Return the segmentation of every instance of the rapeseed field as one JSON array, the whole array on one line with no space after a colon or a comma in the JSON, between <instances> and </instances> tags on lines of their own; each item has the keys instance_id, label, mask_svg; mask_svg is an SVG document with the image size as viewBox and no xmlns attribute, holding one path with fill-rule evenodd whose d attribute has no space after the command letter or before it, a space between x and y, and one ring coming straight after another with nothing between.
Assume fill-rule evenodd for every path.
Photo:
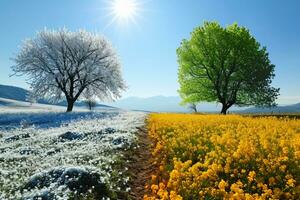
<instances>
[{"instance_id":1,"label":"rapeseed field","mask_svg":"<svg viewBox=\"0 0 300 200\"><path fill-rule=\"evenodd\" d=\"M154 162L158 166L157 173L153 174L148 186L150 194L144 196L145 200L159 199L172 200L223 199L300 199L300 193L300 120L294 119L270 117L247 117L236 115L225 116L215 115L169 114L151 114L148 120L149 135L154 142L152 151Z\"/></svg>"}]
</instances>

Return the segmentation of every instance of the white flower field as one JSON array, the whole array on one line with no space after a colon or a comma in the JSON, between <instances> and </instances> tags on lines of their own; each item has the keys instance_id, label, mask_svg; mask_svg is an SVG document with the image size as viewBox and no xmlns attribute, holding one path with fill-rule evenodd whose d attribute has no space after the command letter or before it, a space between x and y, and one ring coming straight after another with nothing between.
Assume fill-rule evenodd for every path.
<instances>
[{"instance_id":1,"label":"white flower field","mask_svg":"<svg viewBox=\"0 0 300 200\"><path fill-rule=\"evenodd\" d=\"M71 198L82 199L86 199L89 197L95 199L108 199L113 197L120 190L128 191L131 189L127 185L129 178L124 172L126 168L121 169L113 167L116 162L126 162L126 159L122 157L124 150L132 148L136 138L137 127L143 126L145 117L145 113L139 112L131 112L115 110L101 110L93 112L80 112L66 113L60 112L38 113L34 112L4 113L0 113L0 199L67 199Z\"/></svg>"}]
</instances>

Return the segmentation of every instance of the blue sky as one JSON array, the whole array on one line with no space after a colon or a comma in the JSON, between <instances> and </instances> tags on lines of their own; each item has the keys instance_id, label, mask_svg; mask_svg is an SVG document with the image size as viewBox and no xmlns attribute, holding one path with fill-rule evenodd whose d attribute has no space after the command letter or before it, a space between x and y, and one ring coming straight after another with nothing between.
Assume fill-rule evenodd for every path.
<instances>
[{"instance_id":1,"label":"blue sky","mask_svg":"<svg viewBox=\"0 0 300 200\"><path fill-rule=\"evenodd\" d=\"M192 0L138 0L142 5L135 23L122 24L116 23L107 26L111 19L107 8L107 0L28 0L24 1L16 0L0 0L0 84L20 86L27 88L24 77L8 77L11 72L10 67L14 63L10 60L18 51L19 46L24 39L34 36L36 32L46 27L52 29L64 27L74 31L83 28L87 30L104 34L112 43L117 50L123 65L124 77L129 87L128 91L124 93L124 97L133 96L148 97L146 96L163 95L170 96L177 95L177 71L178 67L176 54L176 50L183 38L188 38L191 31L197 26L202 25L204 21L217 21L223 25L227 25L236 22L240 25L246 26L262 45L266 46L270 54L270 59L276 66L276 76L272 85L282 88L279 103L291 103L300 102L300 0L289 0L285 1L279 0Z\"/></svg>"}]
</instances>

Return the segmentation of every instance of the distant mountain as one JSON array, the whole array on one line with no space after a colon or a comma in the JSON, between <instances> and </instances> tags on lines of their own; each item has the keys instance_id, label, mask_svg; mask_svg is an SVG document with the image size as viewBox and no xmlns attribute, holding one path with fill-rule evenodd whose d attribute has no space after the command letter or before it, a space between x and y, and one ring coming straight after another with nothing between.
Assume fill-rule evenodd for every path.
<instances>
[{"instance_id":1,"label":"distant mountain","mask_svg":"<svg viewBox=\"0 0 300 200\"><path fill-rule=\"evenodd\" d=\"M130 110L140 110L154 112L190 112L190 110L186 107L180 105L181 99L179 96L154 96L152 97L145 98L135 97L129 97L110 104L112 106ZM197 105L199 112L219 112L221 108L220 106L215 103L202 103Z\"/></svg>"},{"instance_id":2,"label":"distant mountain","mask_svg":"<svg viewBox=\"0 0 300 200\"><path fill-rule=\"evenodd\" d=\"M19 87L4 85L0 85L0 98L7 99L15 100L19 101L28 102L27 100L27 96L29 93L29 91L25 89ZM65 101L60 102L56 104L53 104L48 101L44 99L37 100L39 101L37 102L41 104L58 105L63 106L67 106L67 102ZM75 106L81 107L86 106L84 102L81 102L79 101L75 103ZM97 107L111 107L101 104L97 104ZM0 104L4 105L8 104L4 101L0 101Z\"/></svg>"},{"instance_id":3,"label":"distant mountain","mask_svg":"<svg viewBox=\"0 0 300 200\"><path fill-rule=\"evenodd\" d=\"M110 104L112 106L124 109L133 110L138 110L154 112L185 112L189 111L186 108L179 105L180 101L180 98L175 96L165 97L167 96L154 96L152 97L147 98L135 97L129 97Z\"/></svg>"},{"instance_id":4,"label":"distant mountain","mask_svg":"<svg viewBox=\"0 0 300 200\"><path fill-rule=\"evenodd\" d=\"M27 97L30 92L27 90L19 87L6 85L0 85L0 98L9 99L26 102L28 102L27 99ZM52 104L47 101L48 100L41 99L37 101L39 102L37 103L46 104Z\"/></svg>"},{"instance_id":5,"label":"distant mountain","mask_svg":"<svg viewBox=\"0 0 300 200\"><path fill-rule=\"evenodd\" d=\"M27 98L28 91L22 88L17 87L13 86L4 85L0 85L0 98L11 99L19 101L26 101L26 96Z\"/></svg>"},{"instance_id":6,"label":"distant mountain","mask_svg":"<svg viewBox=\"0 0 300 200\"><path fill-rule=\"evenodd\" d=\"M298 104L288 105L283 106L283 105L275 107L269 108L260 108L255 107L246 109L240 112L245 113L277 113L291 113L300 112L300 103L296 103Z\"/></svg>"},{"instance_id":7,"label":"distant mountain","mask_svg":"<svg viewBox=\"0 0 300 200\"><path fill-rule=\"evenodd\" d=\"M131 97L125 98L113 103L109 104L109 105L120 108L124 109L133 110L139 110L153 112L191 112L188 108L180 105L181 100L179 96L155 96L146 98L135 97ZM292 105L282 105L277 107L271 108L244 107L240 107L234 106L229 109L229 112L234 113L289 113L300 112L300 103ZM221 105L214 103L201 103L197 105L197 107L199 112L206 112L219 113L221 109Z\"/></svg>"},{"instance_id":8,"label":"distant mountain","mask_svg":"<svg viewBox=\"0 0 300 200\"><path fill-rule=\"evenodd\" d=\"M191 112L188 108L180 105L181 100L179 96L155 96L146 98L136 97L131 97L125 98L113 103L111 103L107 106L102 104L97 104L98 107L116 107L129 110L137 110L153 112ZM280 106L272 108L255 108L257 107L248 108L232 107L229 112L242 113L287 113L300 112L300 103L292 105ZM9 99L26 102L26 98L29 91L19 87L3 85L0 85L0 98ZM197 106L199 112L215 112L219 113L221 109L221 105L214 103L202 103ZM74 105L80 107L85 106L85 103L79 101ZM61 102L53 105L67 106L66 100ZM39 100L38 103L47 104L52 104L45 100ZM6 105L6 102L0 100L0 105Z\"/></svg>"}]
</instances>

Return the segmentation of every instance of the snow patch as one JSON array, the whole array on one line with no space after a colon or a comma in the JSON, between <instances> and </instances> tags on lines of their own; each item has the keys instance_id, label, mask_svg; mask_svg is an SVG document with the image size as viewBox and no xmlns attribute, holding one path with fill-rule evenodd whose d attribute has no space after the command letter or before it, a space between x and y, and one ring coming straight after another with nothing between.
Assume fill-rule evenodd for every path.
<instances>
[{"instance_id":1,"label":"snow patch","mask_svg":"<svg viewBox=\"0 0 300 200\"><path fill-rule=\"evenodd\" d=\"M0 116L0 199L35 199L39 197L46 199L67 199L71 196L81 193L91 192L96 185L101 186L107 185L109 189L117 190L118 186L117 182L113 180L112 174L119 173L114 171L113 164L122 157L122 150L129 148L136 140L136 128L144 125L145 113L140 112L110 111L103 111L101 112L91 112L88 114L84 112L79 112L69 115L77 117L71 117L67 114L59 113L12 113ZM21 116L27 116L28 121L34 122L24 126L19 125ZM91 180L92 185L87 184L87 188L83 188L77 185L84 180ZM120 182L125 182L129 178L120 176ZM65 179L63 174L67 174L73 180ZM51 175L56 172L57 176Z\"/></svg>"}]
</instances>

